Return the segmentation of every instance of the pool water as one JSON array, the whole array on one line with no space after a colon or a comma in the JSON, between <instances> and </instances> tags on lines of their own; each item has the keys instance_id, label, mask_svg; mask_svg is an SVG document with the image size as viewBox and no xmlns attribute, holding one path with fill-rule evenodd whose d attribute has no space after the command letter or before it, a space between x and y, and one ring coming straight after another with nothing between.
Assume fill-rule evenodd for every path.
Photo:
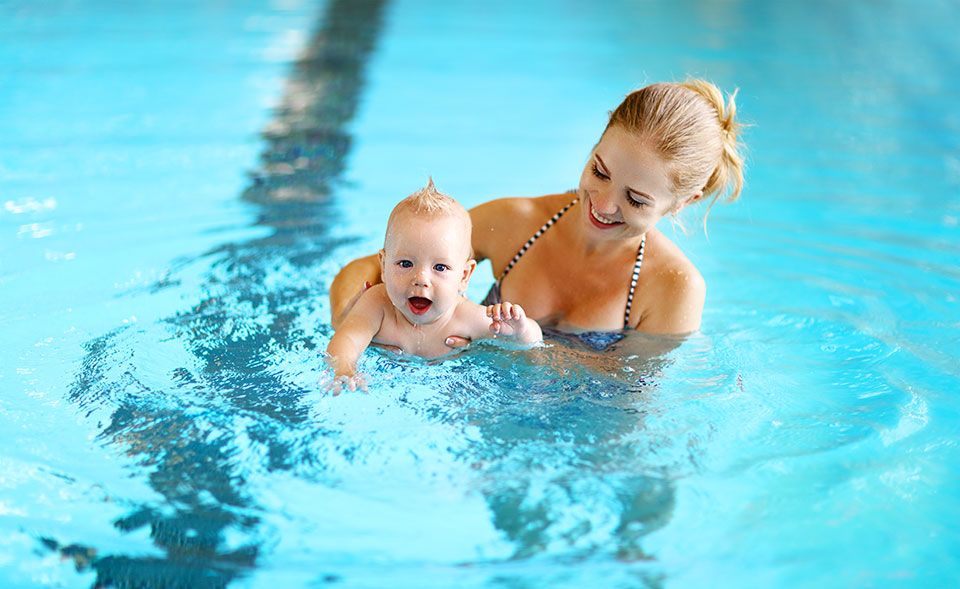
<instances>
[{"instance_id":1,"label":"pool water","mask_svg":"<svg viewBox=\"0 0 960 589\"><path fill-rule=\"evenodd\" d=\"M960 450L960 120L959 6L947 1L769 3L754 1L452 3L429 0L298 0L137 4L62 1L0 5L0 587L115 587L943 587L960 578ZM737 94L748 150L747 186L740 204L713 208L705 236L696 212L685 217L688 233L664 226L705 275L709 293L701 332L682 340L632 334L602 353L560 336L529 352L479 347L444 363L425 363L370 351L361 365L372 381L369 394L327 395L318 384L329 328L328 285L345 261L378 249L391 204L433 178L468 207L497 196L534 195L571 188L609 110L634 86L688 74L708 78ZM478 301L493 279L483 264L468 291Z\"/></svg>"}]
</instances>

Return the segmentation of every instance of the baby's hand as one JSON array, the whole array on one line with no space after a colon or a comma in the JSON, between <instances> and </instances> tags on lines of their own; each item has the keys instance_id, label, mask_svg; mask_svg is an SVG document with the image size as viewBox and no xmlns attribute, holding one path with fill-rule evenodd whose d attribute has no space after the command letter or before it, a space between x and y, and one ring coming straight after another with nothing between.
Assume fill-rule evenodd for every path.
<instances>
[{"instance_id":1,"label":"baby's hand","mask_svg":"<svg viewBox=\"0 0 960 589\"><path fill-rule=\"evenodd\" d=\"M487 316L492 318L492 322L489 329L495 336L500 335L518 339L523 337L528 325L525 313L522 306L508 302L504 302L499 304L489 305L486 312Z\"/></svg>"},{"instance_id":2,"label":"baby's hand","mask_svg":"<svg viewBox=\"0 0 960 589\"><path fill-rule=\"evenodd\" d=\"M340 394L345 389L351 391L361 390L367 393L367 385L365 377L360 374L337 374L332 378L326 377L330 380L325 379L324 388L329 391L332 391L335 396Z\"/></svg>"}]
</instances>

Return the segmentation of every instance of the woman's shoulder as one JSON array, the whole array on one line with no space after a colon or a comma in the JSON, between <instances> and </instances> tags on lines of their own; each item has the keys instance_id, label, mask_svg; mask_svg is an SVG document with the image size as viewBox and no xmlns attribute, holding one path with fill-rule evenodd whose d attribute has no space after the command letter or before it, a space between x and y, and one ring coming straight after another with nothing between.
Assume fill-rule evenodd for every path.
<instances>
[{"instance_id":1,"label":"woman's shoulder","mask_svg":"<svg viewBox=\"0 0 960 589\"><path fill-rule=\"evenodd\" d=\"M700 272L679 247L675 244L659 230L653 230L648 234L647 253L646 265L650 266L648 272L657 276L657 283L668 289L684 289L705 290L705 282Z\"/></svg>"},{"instance_id":2,"label":"woman's shoulder","mask_svg":"<svg viewBox=\"0 0 960 589\"><path fill-rule=\"evenodd\" d=\"M571 194L553 194L539 197L514 197L502 198L486 202L471 209L470 213L473 226L473 245L475 254L478 260L490 258L503 263L502 257L512 257L519 246L533 234L547 220L572 199Z\"/></svg>"},{"instance_id":3,"label":"woman's shoulder","mask_svg":"<svg viewBox=\"0 0 960 589\"><path fill-rule=\"evenodd\" d=\"M546 219L553 215L556 211L571 200L573 196L568 193L559 193L535 197L504 197L485 202L472 208L470 212L474 225L499 225L503 223L504 218L520 221L527 220Z\"/></svg>"},{"instance_id":4,"label":"woman's shoulder","mask_svg":"<svg viewBox=\"0 0 960 589\"><path fill-rule=\"evenodd\" d=\"M699 328L706 291L706 284L699 270L673 242L659 231L655 230L648 234L646 258L644 264L647 277L642 279L648 287L651 296L647 298L649 305L638 328L644 331L655 333L684 333L694 331Z\"/></svg>"}]
</instances>

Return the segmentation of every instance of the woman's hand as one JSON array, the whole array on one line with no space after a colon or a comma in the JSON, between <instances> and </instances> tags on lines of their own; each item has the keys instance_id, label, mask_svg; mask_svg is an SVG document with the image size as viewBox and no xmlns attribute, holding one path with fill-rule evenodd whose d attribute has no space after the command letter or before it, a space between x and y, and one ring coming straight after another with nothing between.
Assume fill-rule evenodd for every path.
<instances>
[{"instance_id":1,"label":"woman's hand","mask_svg":"<svg viewBox=\"0 0 960 589\"><path fill-rule=\"evenodd\" d=\"M448 336L445 340L445 344L449 347L455 349L465 348L473 342L470 338L459 336Z\"/></svg>"}]
</instances>

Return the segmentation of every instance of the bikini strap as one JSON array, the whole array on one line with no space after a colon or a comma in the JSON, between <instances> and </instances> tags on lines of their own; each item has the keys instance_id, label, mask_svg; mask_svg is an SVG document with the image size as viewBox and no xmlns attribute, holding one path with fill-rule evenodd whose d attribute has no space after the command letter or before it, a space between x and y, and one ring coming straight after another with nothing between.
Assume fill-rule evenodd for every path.
<instances>
[{"instance_id":1,"label":"bikini strap","mask_svg":"<svg viewBox=\"0 0 960 589\"><path fill-rule=\"evenodd\" d=\"M577 197L556 213L534 233L513 257L497 280L495 286L499 285L520 259L533 244L538 239L572 207L578 202L579 198ZM624 317L624 329L629 327L631 310L639 275L643 260L646 240L646 235L641 239L632 273Z\"/></svg>"},{"instance_id":2,"label":"bikini strap","mask_svg":"<svg viewBox=\"0 0 960 589\"><path fill-rule=\"evenodd\" d=\"M625 312L624 319L624 329L628 328L630 324L629 320L636 287L638 281L639 275L643 260L645 246L646 236L644 235L639 246L635 263L632 274Z\"/></svg>"},{"instance_id":3,"label":"bikini strap","mask_svg":"<svg viewBox=\"0 0 960 589\"><path fill-rule=\"evenodd\" d=\"M579 198L577 197L555 214L533 234L514 256L508 264L496 282L500 283L537 239L555 223L573 206L578 202Z\"/></svg>"}]
</instances>

